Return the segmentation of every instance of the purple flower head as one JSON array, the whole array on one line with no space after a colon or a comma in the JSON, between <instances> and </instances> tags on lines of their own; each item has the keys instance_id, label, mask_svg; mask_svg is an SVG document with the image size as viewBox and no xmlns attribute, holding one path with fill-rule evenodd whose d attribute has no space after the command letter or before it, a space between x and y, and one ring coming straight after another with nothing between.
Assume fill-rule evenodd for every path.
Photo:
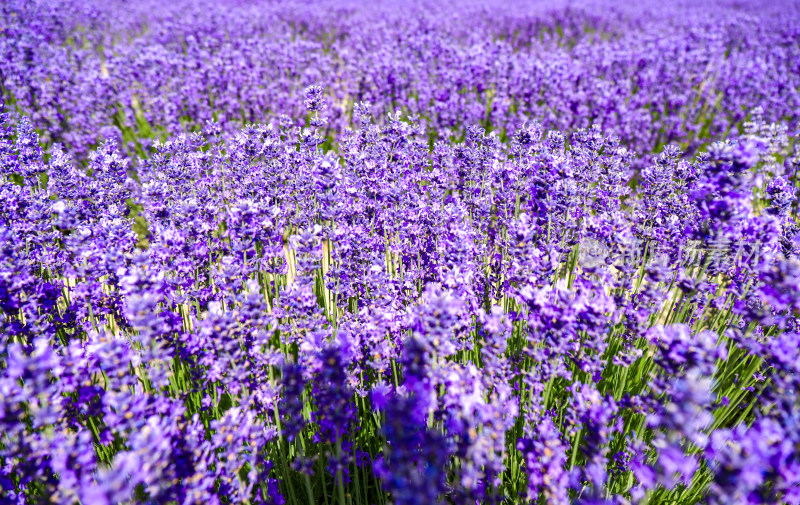
<instances>
[{"instance_id":1,"label":"purple flower head","mask_svg":"<svg viewBox=\"0 0 800 505\"><path fill-rule=\"evenodd\" d=\"M315 378L312 387L312 397L317 407L312 413L312 421L316 422L320 428L321 439L330 443L334 443L350 433L351 425L355 418L354 393L349 386L345 366L338 348L326 345L319 354L321 369Z\"/></svg>"},{"instance_id":2,"label":"purple flower head","mask_svg":"<svg viewBox=\"0 0 800 505\"><path fill-rule=\"evenodd\" d=\"M305 98L304 103L307 110L311 112L319 112L325 110L326 104L323 94L323 90L321 86L317 85L312 85L305 88L304 93Z\"/></svg>"},{"instance_id":3,"label":"purple flower head","mask_svg":"<svg viewBox=\"0 0 800 505\"><path fill-rule=\"evenodd\" d=\"M688 326L682 325L658 326L648 331L647 337L649 341L660 349L656 359L668 374L677 374L683 369L697 367L704 373L709 374L714 370L717 360L724 359L727 355L726 349L718 344L716 333L709 331L703 331L693 334Z\"/></svg>"},{"instance_id":4,"label":"purple flower head","mask_svg":"<svg viewBox=\"0 0 800 505\"><path fill-rule=\"evenodd\" d=\"M770 419L760 419L751 426L741 425L732 430L719 430L712 435L711 443L707 451L713 474L713 481L709 490L709 502L715 505L734 502L749 503L793 503L800 499L800 460L789 436L781 425Z\"/></svg>"},{"instance_id":5,"label":"purple flower head","mask_svg":"<svg viewBox=\"0 0 800 505\"><path fill-rule=\"evenodd\" d=\"M282 369L282 381L283 389L280 410L284 418L283 427L283 433L291 443L304 427L305 421L302 414L304 405L304 395L305 383L302 370L298 364L285 363Z\"/></svg>"},{"instance_id":6,"label":"purple flower head","mask_svg":"<svg viewBox=\"0 0 800 505\"><path fill-rule=\"evenodd\" d=\"M784 177L776 177L767 185L766 192L772 202L767 209L767 213L783 218L788 217L792 205L797 199L795 188Z\"/></svg>"},{"instance_id":7,"label":"purple flower head","mask_svg":"<svg viewBox=\"0 0 800 505\"><path fill-rule=\"evenodd\" d=\"M382 429L387 442L384 459L376 461L374 465L376 474L381 478L384 486L392 495L394 503L401 505L423 505L440 503L439 497L445 492L446 478L445 467L448 457L447 446L442 435L436 430L429 429L407 416L408 412L416 409L414 398L395 397L386 407L386 422Z\"/></svg>"}]
</instances>

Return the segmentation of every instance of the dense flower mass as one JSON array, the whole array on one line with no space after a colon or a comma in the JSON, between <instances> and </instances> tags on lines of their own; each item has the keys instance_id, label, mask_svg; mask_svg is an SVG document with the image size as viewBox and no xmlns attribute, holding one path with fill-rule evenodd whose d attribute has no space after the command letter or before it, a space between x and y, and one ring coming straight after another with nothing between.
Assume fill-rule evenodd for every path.
<instances>
[{"instance_id":1,"label":"dense flower mass","mask_svg":"<svg viewBox=\"0 0 800 505\"><path fill-rule=\"evenodd\" d=\"M0 502L20 504L446 504L800 504L800 8L793 2L619 2L427 1L391 4L342 0L274 2L7 0L0 10Z\"/></svg>"}]
</instances>

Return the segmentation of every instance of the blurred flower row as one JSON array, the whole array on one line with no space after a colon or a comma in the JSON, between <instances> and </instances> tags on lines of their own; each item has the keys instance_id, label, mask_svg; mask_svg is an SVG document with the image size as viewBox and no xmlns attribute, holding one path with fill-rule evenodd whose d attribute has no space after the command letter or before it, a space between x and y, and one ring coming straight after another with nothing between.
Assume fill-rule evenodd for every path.
<instances>
[{"instance_id":1,"label":"blurred flower row","mask_svg":"<svg viewBox=\"0 0 800 505\"><path fill-rule=\"evenodd\" d=\"M122 152L143 155L156 139L163 141L181 133L201 131L208 120L215 120L230 138L248 123L278 122L281 116L302 123L308 112L296 98L306 86L324 81L330 99L329 122L322 135L334 141L354 121L356 103L370 101L377 119L397 110L416 117L431 139L463 139L467 128L475 124L509 139L531 117L546 127L567 133L597 125L639 153L659 152L665 144L678 144L690 154L736 129L755 106L763 106L766 121L786 120L794 131L800 126L800 7L794 1L696 2L688 6L675 0L636 2L629 7L616 2L590 0L545 2L513 1L361 2L346 0L259 2L184 0L173 2L106 0L9 0L2 5L3 28L0 33L0 85L4 96L33 121L45 140L62 144L81 161L105 138L116 138Z\"/></svg>"}]
</instances>

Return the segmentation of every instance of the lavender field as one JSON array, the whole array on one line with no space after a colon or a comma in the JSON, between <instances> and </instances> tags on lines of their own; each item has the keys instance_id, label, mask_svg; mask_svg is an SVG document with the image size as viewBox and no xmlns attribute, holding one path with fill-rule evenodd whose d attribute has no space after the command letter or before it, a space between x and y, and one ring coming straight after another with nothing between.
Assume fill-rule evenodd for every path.
<instances>
[{"instance_id":1,"label":"lavender field","mask_svg":"<svg viewBox=\"0 0 800 505\"><path fill-rule=\"evenodd\" d=\"M800 4L790 0L643 1L425 0L410 1L0 0L0 504L235 504L338 505L619 504L800 504Z\"/></svg>"}]
</instances>

